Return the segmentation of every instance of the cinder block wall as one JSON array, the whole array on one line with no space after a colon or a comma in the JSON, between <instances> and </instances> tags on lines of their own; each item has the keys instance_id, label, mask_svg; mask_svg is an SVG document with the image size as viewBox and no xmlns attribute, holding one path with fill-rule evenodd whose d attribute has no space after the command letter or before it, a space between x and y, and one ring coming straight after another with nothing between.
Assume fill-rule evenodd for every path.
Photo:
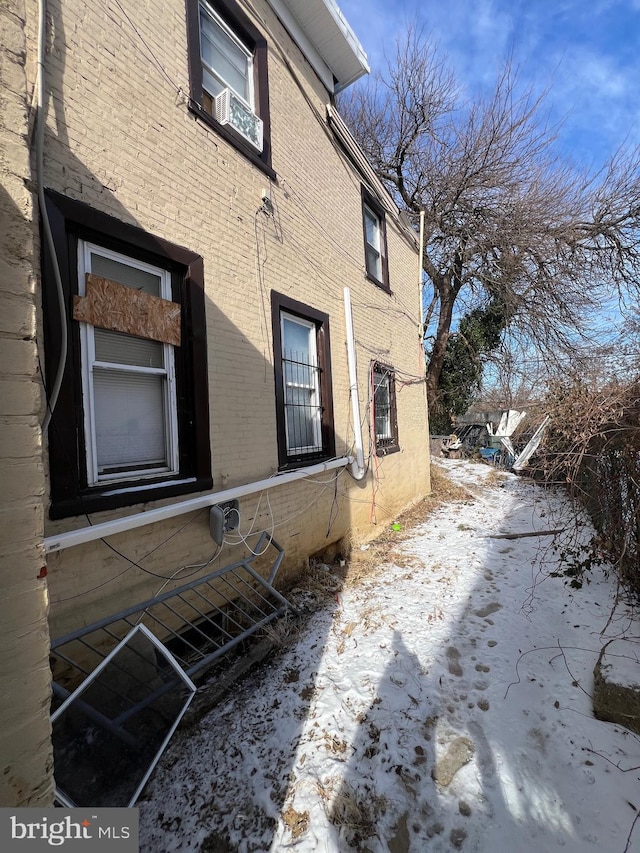
<instances>
[{"instance_id":1,"label":"cinder block wall","mask_svg":"<svg viewBox=\"0 0 640 853\"><path fill-rule=\"evenodd\" d=\"M25 73L24 2L11 0L0 7L0 86L2 106L0 113L0 354L0 477L3 485L0 506L0 675L2 690L0 698L0 805L6 807L47 806L53 803L52 756L49 715L50 686L46 580L42 571L45 562L43 553L44 485L40 423L42 411L35 336L34 243L32 198L26 184L30 174L27 140L27 84Z\"/></svg>"},{"instance_id":2,"label":"cinder block wall","mask_svg":"<svg viewBox=\"0 0 640 853\"><path fill-rule=\"evenodd\" d=\"M254 22L268 39L272 164L279 178L273 181L187 111L186 98L189 88L184 1L166 0L160 27L157 4L144 0L127 8L138 34L116 6L54 0L49 3L53 36L48 58L53 98L48 130L46 168L48 186L204 256L208 331L211 432L214 490L271 476L277 469L270 291L281 292L329 314L337 454L348 453L354 441L346 353L343 287L351 288L365 448L369 447L368 375L372 358L391 365L398 371L397 401L401 451L371 465L365 481L356 484L346 472L334 472L242 500L242 529L270 529L288 552L280 576L284 583L305 567L308 556L347 535L358 541L377 532L371 521L373 495L378 526L390 522L401 509L429 491L429 456L424 385L411 382L419 376L417 253L389 217L387 222L391 296L365 279L360 182L328 128L325 113L328 94L267 4L256 0ZM57 636L78 625L79 609L85 622L152 594L162 582L127 563L98 541L50 557L53 633ZM111 542L127 557L138 561L173 532L177 533L142 564L158 574L170 574L181 565L207 559L213 551L206 513L116 536ZM47 523L47 534L87 524L85 518ZM240 546L223 551L215 566L239 556ZM261 211L263 190L271 193L273 215ZM94 515L94 523L135 509ZM30 25L35 27L35 5L30 1Z\"/></svg>"}]
</instances>

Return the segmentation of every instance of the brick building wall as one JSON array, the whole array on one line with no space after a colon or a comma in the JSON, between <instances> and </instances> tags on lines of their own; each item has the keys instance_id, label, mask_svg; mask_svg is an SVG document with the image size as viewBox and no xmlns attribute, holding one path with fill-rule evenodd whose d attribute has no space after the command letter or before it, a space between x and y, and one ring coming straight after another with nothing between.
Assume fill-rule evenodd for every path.
<instances>
[{"instance_id":1,"label":"brick building wall","mask_svg":"<svg viewBox=\"0 0 640 853\"><path fill-rule=\"evenodd\" d=\"M271 529L288 553L280 575L283 584L305 567L308 556L345 537L356 542L372 536L381 525L429 490L429 456L424 385L419 383L417 251L389 214L387 228L391 294L380 289L365 277L360 178L335 139L326 119L327 91L266 2L254 0L239 5L267 38L273 180L188 110L188 56L184 0L166 0L159 27L157 5L147 0L125 5L130 21L115 4L86 4L76 0L51 0L48 63L51 94L45 165L47 187L204 257L213 481L214 491L268 477L278 471L270 291L280 292L329 315L330 322L336 455L352 451L353 425L347 364L343 287L351 289L365 452L369 446L369 363L375 359L396 369L400 452L371 462L366 478L358 483L339 470L241 499L241 529ZM162 584L97 541L49 556L52 632L57 636L78 625L80 603L83 623L153 594ZM127 557L143 565L158 575L170 575L181 565L207 560L213 551L205 512L113 536L110 542ZM86 517L46 522L46 535L87 525ZM92 514L92 523L143 509L139 507ZM35 4L29 1L30 57L34 51ZM239 547L225 549L214 565L239 558ZM271 198L270 210L263 207L264 192Z\"/></svg>"},{"instance_id":2,"label":"brick building wall","mask_svg":"<svg viewBox=\"0 0 640 853\"><path fill-rule=\"evenodd\" d=\"M27 140L27 85L25 67L24 2L11 0L0 8L0 154L0 476L2 480L2 499L0 503L0 675L3 689L0 698L0 805L5 807L50 806L53 799L52 762L49 714L50 686L46 580L40 575L43 567L44 482L40 422L43 413L35 338L34 241L32 198L26 184L30 174Z\"/></svg>"}]
</instances>

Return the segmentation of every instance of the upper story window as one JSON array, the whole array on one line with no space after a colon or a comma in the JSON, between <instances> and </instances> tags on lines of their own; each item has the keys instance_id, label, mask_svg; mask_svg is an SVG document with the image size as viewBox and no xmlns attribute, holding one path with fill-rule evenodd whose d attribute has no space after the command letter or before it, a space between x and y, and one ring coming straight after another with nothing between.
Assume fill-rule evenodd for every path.
<instances>
[{"instance_id":1,"label":"upper story window","mask_svg":"<svg viewBox=\"0 0 640 853\"><path fill-rule=\"evenodd\" d=\"M254 108L253 89L253 55L207 3L200 3L200 24L201 54L203 69L203 89L212 98L220 94L225 88L229 88L237 95L252 109Z\"/></svg>"},{"instance_id":2,"label":"upper story window","mask_svg":"<svg viewBox=\"0 0 640 853\"><path fill-rule=\"evenodd\" d=\"M362 194L362 207L365 259L365 265L367 276L376 284L386 290L390 290L388 273L385 216L384 211L380 205L363 189Z\"/></svg>"},{"instance_id":3,"label":"upper story window","mask_svg":"<svg viewBox=\"0 0 640 853\"><path fill-rule=\"evenodd\" d=\"M266 40L234 0L186 0L188 31L191 92L190 108L230 143L271 177L275 177L271 163L269 100Z\"/></svg>"},{"instance_id":4,"label":"upper story window","mask_svg":"<svg viewBox=\"0 0 640 853\"><path fill-rule=\"evenodd\" d=\"M378 363L373 363L371 367L371 374L373 390L373 413L375 425L376 452L379 456L398 451L399 447L395 387L395 374L392 368Z\"/></svg>"},{"instance_id":5,"label":"upper story window","mask_svg":"<svg viewBox=\"0 0 640 853\"><path fill-rule=\"evenodd\" d=\"M274 339L274 365L276 388L276 413L280 467L294 467L332 457L335 452L332 399L328 316L310 307L277 293L272 293L272 324Z\"/></svg>"},{"instance_id":6,"label":"upper story window","mask_svg":"<svg viewBox=\"0 0 640 853\"><path fill-rule=\"evenodd\" d=\"M59 395L49 428L50 517L59 518L105 510L207 489L212 487L203 263L200 256L58 194L48 191L46 199L68 313L64 319L68 332L68 352ZM43 293L46 377L55 377L60 358L61 322L57 292L47 241L43 241Z\"/></svg>"}]
</instances>

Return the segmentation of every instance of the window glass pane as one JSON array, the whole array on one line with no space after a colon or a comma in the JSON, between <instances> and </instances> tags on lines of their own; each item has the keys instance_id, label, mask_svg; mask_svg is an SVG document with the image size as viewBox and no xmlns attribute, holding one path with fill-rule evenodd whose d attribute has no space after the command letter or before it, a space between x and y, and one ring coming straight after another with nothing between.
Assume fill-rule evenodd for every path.
<instances>
[{"instance_id":1,"label":"window glass pane","mask_svg":"<svg viewBox=\"0 0 640 853\"><path fill-rule=\"evenodd\" d=\"M220 81L205 67L203 67L203 86L204 90L214 97L222 92L227 86Z\"/></svg>"},{"instance_id":2,"label":"window glass pane","mask_svg":"<svg viewBox=\"0 0 640 853\"><path fill-rule=\"evenodd\" d=\"M319 387L319 373L315 340L316 330L313 323L282 314L281 319L287 446L288 453L309 453L321 449L321 413Z\"/></svg>"},{"instance_id":3,"label":"window glass pane","mask_svg":"<svg viewBox=\"0 0 640 853\"><path fill-rule=\"evenodd\" d=\"M287 358L293 353L299 356L301 360L310 361L311 350L310 334L311 330L310 326L284 317L282 322L283 338L283 349Z\"/></svg>"},{"instance_id":4,"label":"window glass pane","mask_svg":"<svg viewBox=\"0 0 640 853\"><path fill-rule=\"evenodd\" d=\"M378 280L382 281L382 270L380 254L370 247L372 246L367 245L366 250L366 264L367 272Z\"/></svg>"},{"instance_id":5,"label":"window glass pane","mask_svg":"<svg viewBox=\"0 0 640 853\"><path fill-rule=\"evenodd\" d=\"M379 218L372 213L368 208L365 208L365 227L367 243L379 252L380 248L380 237Z\"/></svg>"},{"instance_id":6,"label":"window glass pane","mask_svg":"<svg viewBox=\"0 0 640 853\"><path fill-rule=\"evenodd\" d=\"M229 35L224 29L201 8L200 16L201 26L201 50L202 60L213 74L208 73L203 81L207 89L206 83L214 80L214 74L219 80L221 85L217 91L209 94L218 94L226 85L247 102L250 100L249 73L249 55Z\"/></svg>"},{"instance_id":7,"label":"window glass pane","mask_svg":"<svg viewBox=\"0 0 640 853\"><path fill-rule=\"evenodd\" d=\"M164 388L166 380L164 376L141 374L97 368L94 371L94 394L98 472L104 473L114 469L121 470L167 465L166 437L164 409Z\"/></svg>"},{"instance_id":8,"label":"window glass pane","mask_svg":"<svg viewBox=\"0 0 640 853\"><path fill-rule=\"evenodd\" d=\"M118 364L126 364L154 368L164 368L164 347L162 343L117 332L94 328L95 354L96 360Z\"/></svg>"},{"instance_id":9,"label":"window glass pane","mask_svg":"<svg viewBox=\"0 0 640 853\"><path fill-rule=\"evenodd\" d=\"M392 438L391 428L389 378L388 374L376 371L374 374L374 399L375 421L376 438L379 440Z\"/></svg>"},{"instance_id":10,"label":"window glass pane","mask_svg":"<svg viewBox=\"0 0 640 853\"><path fill-rule=\"evenodd\" d=\"M317 367L315 356L315 349L310 326L284 317L282 321L283 349L285 384L292 384L296 386L315 387L315 375Z\"/></svg>"},{"instance_id":11,"label":"window glass pane","mask_svg":"<svg viewBox=\"0 0 640 853\"><path fill-rule=\"evenodd\" d=\"M381 238L380 219L370 208L364 207L365 238L366 242L365 248L366 259L366 267L368 274L382 282Z\"/></svg>"},{"instance_id":12,"label":"window glass pane","mask_svg":"<svg viewBox=\"0 0 640 853\"><path fill-rule=\"evenodd\" d=\"M134 266L130 266L110 258L91 252L91 273L156 296L162 296L161 287L161 276Z\"/></svg>"},{"instance_id":13,"label":"window glass pane","mask_svg":"<svg viewBox=\"0 0 640 853\"><path fill-rule=\"evenodd\" d=\"M286 388L286 404L288 444L290 452L310 451L318 448L318 436L317 421L319 413L318 407L314 402L315 392L299 388Z\"/></svg>"}]
</instances>

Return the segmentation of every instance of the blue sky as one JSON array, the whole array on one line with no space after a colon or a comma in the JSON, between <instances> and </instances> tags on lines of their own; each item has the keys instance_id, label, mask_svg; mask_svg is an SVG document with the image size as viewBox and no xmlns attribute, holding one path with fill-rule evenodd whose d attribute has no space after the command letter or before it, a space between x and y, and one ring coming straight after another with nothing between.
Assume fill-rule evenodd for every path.
<instances>
[{"instance_id":1,"label":"blue sky","mask_svg":"<svg viewBox=\"0 0 640 853\"><path fill-rule=\"evenodd\" d=\"M416 21L432 34L448 56L460 82L472 94L483 86L489 86L507 56L511 53L523 82L533 84L537 91L549 89L547 104L554 122L564 120L558 137L564 153L581 165L597 169L623 142L640 143L640 0L504 0L336 0L367 53L372 70L386 67L385 55L393 58L396 38L406 30L407 22Z\"/></svg>"}]
</instances>

